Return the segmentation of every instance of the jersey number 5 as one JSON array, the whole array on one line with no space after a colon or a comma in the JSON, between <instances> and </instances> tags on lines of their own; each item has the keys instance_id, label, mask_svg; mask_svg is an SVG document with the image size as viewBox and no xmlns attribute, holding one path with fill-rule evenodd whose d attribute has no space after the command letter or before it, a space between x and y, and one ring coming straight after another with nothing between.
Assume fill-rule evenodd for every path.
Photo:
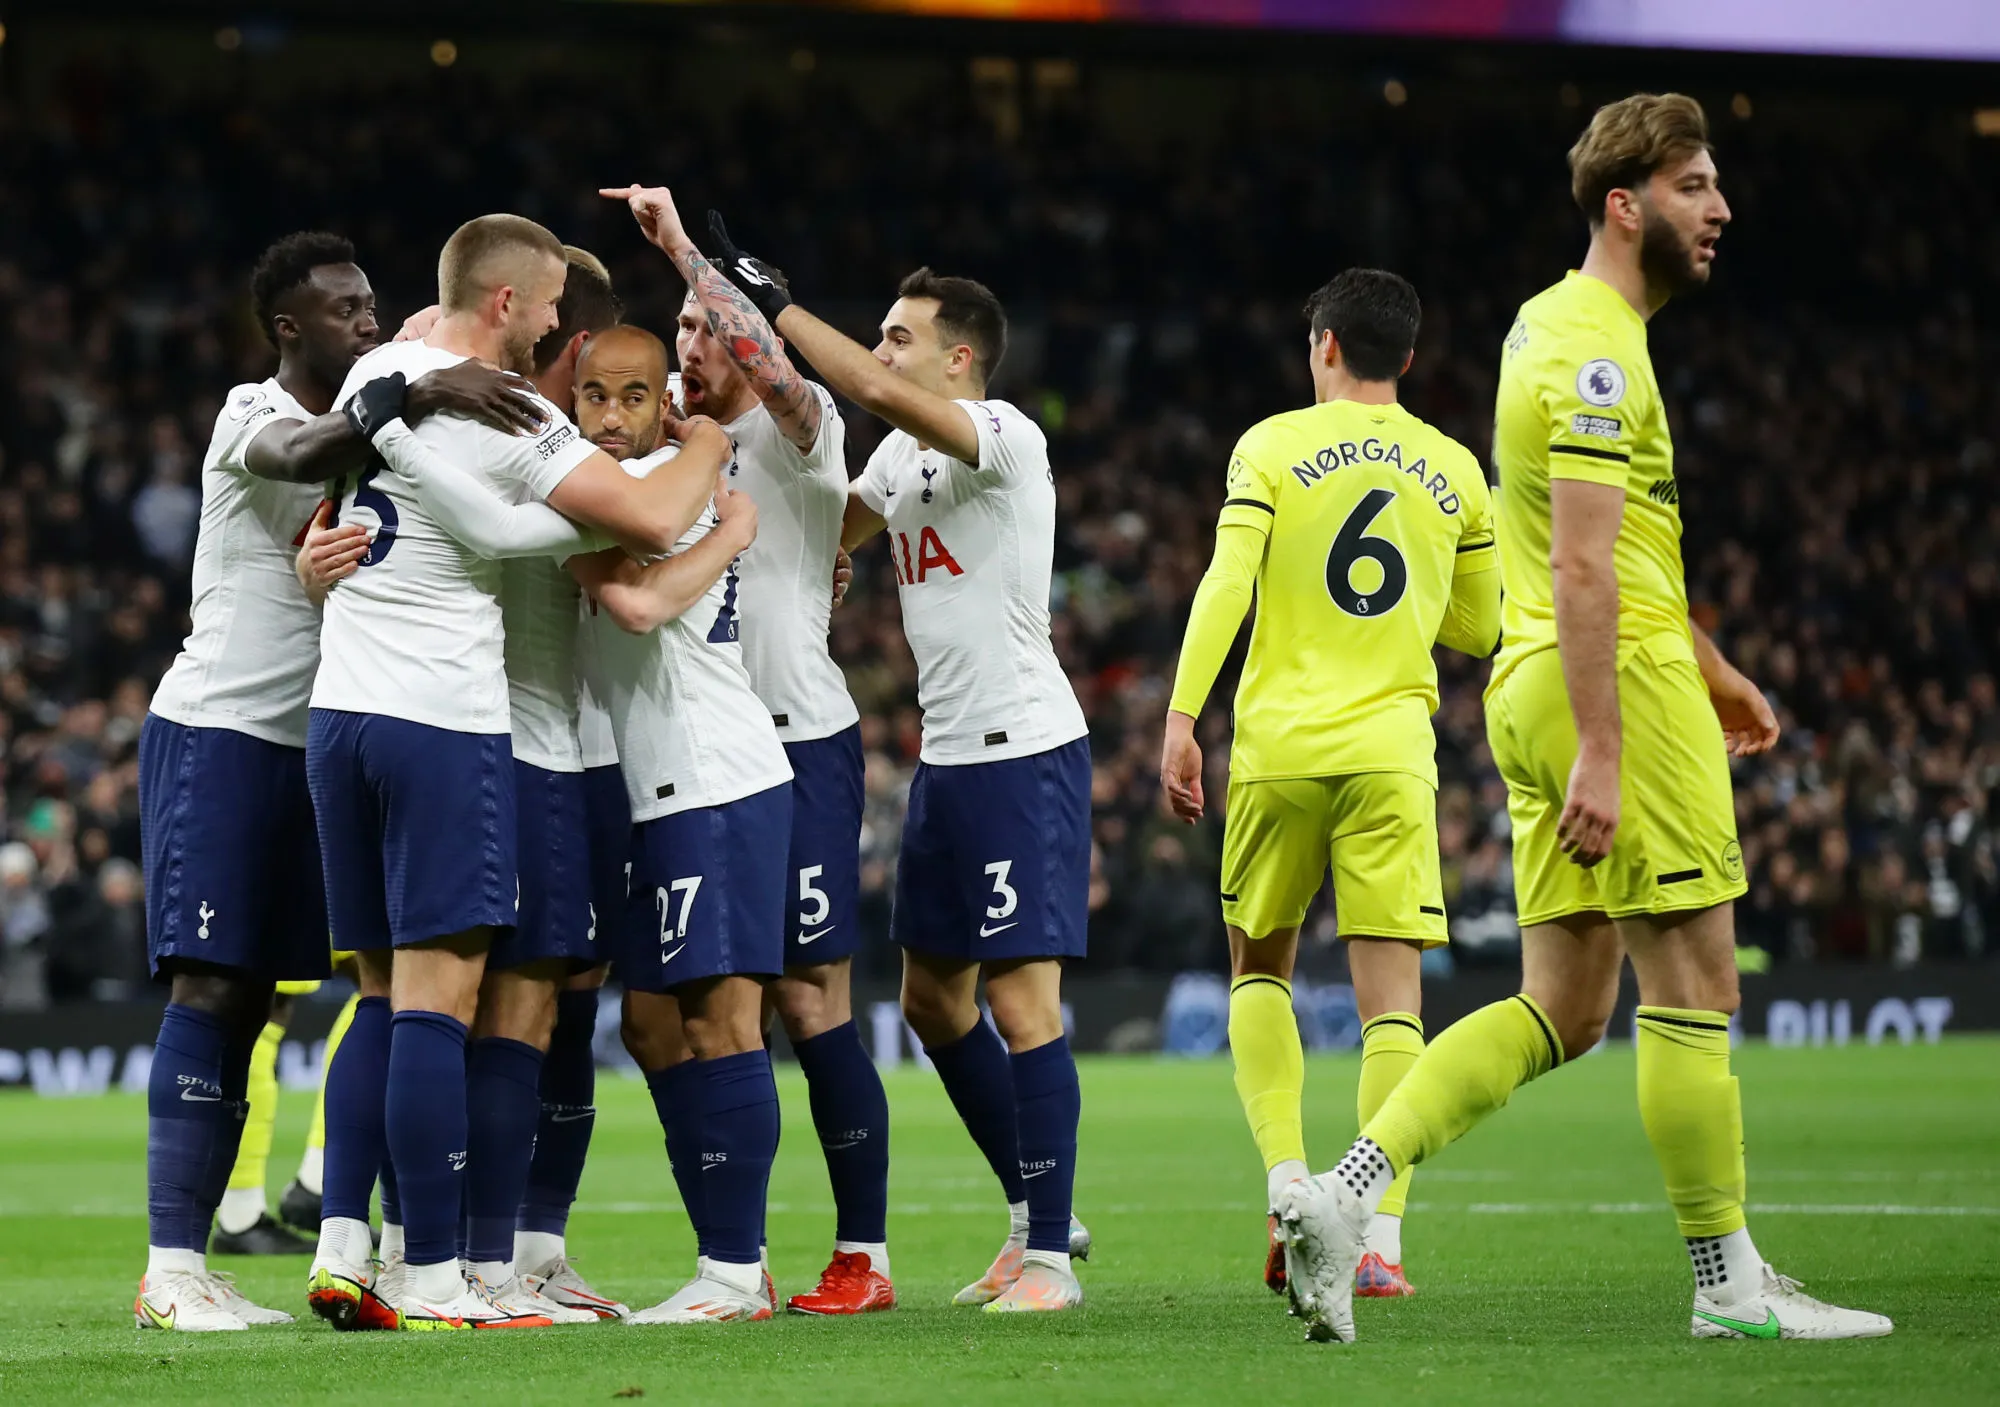
<instances>
[{"instance_id":1,"label":"jersey number 5","mask_svg":"<svg viewBox=\"0 0 2000 1407\"><path fill-rule=\"evenodd\" d=\"M1326 569L1327 585L1331 599L1345 613L1362 618L1390 611L1403 598L1409 579L1405 560L1395 545L1386 538L1366 535L1369 526L1395 498L1394 490L1378 488L1367 491L1340 528L1331 546ZM1361 558L1375 561L1382 574L1381 584L1365 594L1356 590L1352 583L1353 568Z\"/></svg>"},{"instance_id":2,"label":"jersey number 5","mask_svg":"<svg viewBox=\"0 0 2000 1407\"><path fill-rule=\"evenodd\" d=\"M383 491L372 486L372 481L388 465L378 456L373 456L357 480L353 495L353 507L366 509L376 514L378 525L367 552L357 563L358 568L379 564L389 553L396 540L399 523L399 514L394 504ZM339 525L338 512L330 519L331 525Z\"/></svg>"}]
</instances>

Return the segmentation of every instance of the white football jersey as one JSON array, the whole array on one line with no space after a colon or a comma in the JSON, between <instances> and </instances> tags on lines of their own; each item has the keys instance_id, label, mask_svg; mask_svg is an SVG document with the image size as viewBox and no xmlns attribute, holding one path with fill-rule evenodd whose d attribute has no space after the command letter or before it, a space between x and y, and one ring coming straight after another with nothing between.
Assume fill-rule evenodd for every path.
<instances>
[{"instance_id":1,"label":"white football jersey","mask_svg":"<svg viewBox=\"0 0 2000 1407\"><path fill-rule=\"evenodd\" d=\"M812 451L800 452L761 403L725 426L736 447L731 486L749 493L759 512L758 538L739 560L739 598L744 659L752 684L786 742L825 738L856 724L859 716L842 673L827 649L832 575L847 495L843 422L831 395L817 384L807 383L821 407L821 426Z\"/></svg>"},{"instance_id":2,"label":"white football jersey","mask_svg":"<svg viewBox=\"0 0 2000 1407\"><path fill-rule=\"evenodd\" d=\"M244 466L248 445L272 421L315 419L274 379L234 387L218 417L202 473L202 506L192 572L192 631L153 695L150 710L164 718L190 727L222 727L285 746L305 747L308 708L319 658L320 615L293 572L297 546L320 498L320 486L290 484L257 478Z\"/></svg>"},{"instance_id":3,"label":"white football jersey","mask_svg":"<svg viewBox=\"0 0 2000 1407\"><path fill-rule=\"evenodd\" d=\"M364 471L339 482L338 521L365 523L374 530L374 544L357 571L337 585L328 600L322 636L322 662L312 694L312 706L394 717L454 731L483 734L512 732L500 597L503 563L478 557L432 520L408 484L376 457ZM540 436L515 436L460 417L429 416L413 432L428 448L482 481L507 503L545 498L575 466L597 451L558 408L537 398L547 422ZM410 379L465 359L420 341L386 344L358 361L338 401L343 405L368 381L400 371Z\"/></svg>"},{"instance_id":4,"label":"white football jersey","mask_svg":"<svg viewBox=\"0 0 2000 1407\"><path fill-rule=\"evenodd\" d=\"M634 823L741 799L792 779L789 761L769 715L752 688L744 664L735 609L739 585L733 565L688 612L642 636L623 631L601 610L590 621L604 691L600 699L609 711ZM647 457L625 461L622 468L640 478L679 453L671 444ZM675 552L684 552L700 541L717 522L711 506L676 544Z\"/></svg>"},{"instance_id":5,"label":"white football jersey","mask_svg":"<svg viewBox=\"0 0 2000 1407\"><path fill-rule=\"evenodd\" d=\"M590 619L596 612L595 603L585 597L580 600L579 628L575 632L576 648L575 667L578 684L578 716L577 729L581 762L585 769L617 764L618 760L615 736L609 713L600 701L600 691L603 687L595 633Z\"/></svg>"},{"instance_id":6,"label":"white football jersey","mask_svg":"<svg viewBox=\"0 0 2000 1407\"><path fill-rule=\"evenodd\" d=\"M580 694L577 661L581 590L564 566L549 557L510 558L503 562L501 599L504 628L504 659L509 691L513 758L552 772L575 773L583 769L579 735Z\"/></svg>"},{"instance_id":7,"label":"white football jersey","mask_svg":"<svg viewBox=\"0 0 2000 1407\"><path fill-rule=\"evenodd\" d=\"M970 464L925 447L903 431L891 431L872 455L857 485L862 500L884 517L899 587L904 628L917 663L919 702L923 712L921 759L930 765L963 764L1023 757L1054 749L1086 735L1085 718L1052 647L1049 610L1056 500L1045 438L1040 428L1007 401L962 401L979 437L979 463Z\"/></svg>"}]
</instances>

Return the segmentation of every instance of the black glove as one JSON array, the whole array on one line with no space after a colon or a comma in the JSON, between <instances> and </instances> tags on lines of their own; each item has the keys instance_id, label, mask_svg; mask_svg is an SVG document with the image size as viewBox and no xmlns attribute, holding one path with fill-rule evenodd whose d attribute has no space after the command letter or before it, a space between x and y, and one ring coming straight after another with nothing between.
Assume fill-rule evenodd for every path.
<instances>
[{"instance_id":1,"label":"black glove","mask_svg":"<svg viewBox=\"0 0 2000 1407\"><path fill-rule=\"evenodd\" d=\"M742 251L731 241L719 210L709 210L708 221L725 275L758 309L774 325L781 312L792 303L783 275L763 260Z\"/></svg>"},{"instance_id":2,"label":"black glove","mask_svg":"<svg viewBox=\"0 0 2000 1407\"><path fill-rule=\"evenodd\" d=\"M346 404L344 413L349 423L363 438L371 443L390 422L403 417L408 388L405 375L400 371L365 384Z\"/></svg>"}]
</instances>

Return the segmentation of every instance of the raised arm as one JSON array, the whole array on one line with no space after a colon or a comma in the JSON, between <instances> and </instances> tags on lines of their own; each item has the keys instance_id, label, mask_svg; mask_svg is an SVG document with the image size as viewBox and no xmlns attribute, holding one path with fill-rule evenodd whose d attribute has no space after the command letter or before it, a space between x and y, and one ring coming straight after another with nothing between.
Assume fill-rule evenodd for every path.
<instances>
[{"instance_id":1,"label":"raised arm","mask_svg":"<svg viewBox=\"0 0 2000 1407\"><path fill-rule=\"evenodd\" d=\"M967 464L979 464L979 440L971 417L959 403L925 389L894 373L868 350L793 302L786 287L766 262L735 247L718 212L710 212L710 221L722 272L832 388L919 441Z\"/></svg>"},{"instance_id":2,"label":"raised arm","mask_svg":"<svg viewBox=\"0 0 2000 1407\"><path fill-rule=\"evenodd\" d=\"M409 384L400 417L411 426L434 414L456 414L481 421L508 434L531 434L542 425L542 415L525 381L476 361L469 360L428 373ZM293 483L322 483L363 468L370 447L340 410L305 421L291 419L275 420L258 433L245 452L245 468L258 477Z\"/></svg>"},{"instance_id":3,"label":"raised arm","mask_svg":"<svg viewBox=\"0 0 2000 1407\"><path fill-rule=\"evenodd\" d=\"M822 418L822 404L793 365L768 320L697 248L687 233L668 189L632 187L601 190L608 197L625 199L646 237L669 257L705 313L711 333L746 374L753 389L788 440L802 452L810 452L817 442Z\"/></svg>"},{"instance_id":4,"label":"raised arm","mask_svg":"<svg viewBox=\"0 0 2000 1407\"><path fill-rule=\"evenodd\" d=\"M1624 510L1624 489L1583 480L1558 478L1551 481L1552 534L1550 555L1559 656L1578 737L1578 754L1569 776L1564 810L1558 824L1559 844L1575 863L1588 868L1608 855L1619 820L1619 790L1622 737L1617 674L1617 631L1619 587L1614 554Z\"/></svg>"},{"instance_id":5,"label":"raised arm","mask_svg":"<svg viewBox=\"0 0 2000 1407\"><path fill-rule=\"evenodd\" d=\"M712 481L717 524L689 550L643 565L617 549L571 558L568 565L572 575L622 630L642 635L680 616L697 604L728 568L731 562L755 540L757 512L748 495L730 490L724 475Z\"/></svg>"},{"instance_id":6,"label":"raised arm","mask_svg":"<svg viewBox=\"0 0 2000 1407\"><path fill-rule=\"evenodd\" d=\"M814 367L829 386L898 429L964 463L979 464L979 442L972 418L962 405L919 386L890 370L863 346L796 304L788 304L778 315L773 325Z\"/></svg>"}]
</instances>

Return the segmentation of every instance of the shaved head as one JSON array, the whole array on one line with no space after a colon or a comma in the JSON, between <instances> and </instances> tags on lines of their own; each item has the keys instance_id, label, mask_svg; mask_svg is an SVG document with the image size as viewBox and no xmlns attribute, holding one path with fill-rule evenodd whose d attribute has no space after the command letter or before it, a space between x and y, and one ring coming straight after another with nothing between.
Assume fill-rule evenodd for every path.
<instances>
[{"instance_id":1,"label":"shaved head","mask_svg":"<svg viewBox=\"0 0 2000 1407\"><path fill-rule=\"evenodd\" d=\"M586 437L617 459L638 458L650 453L660 444L668 395L668 357L665 345L653 332L623 323L590 337L577 363L576 417Z\"/></svg>"}]
</instances>

